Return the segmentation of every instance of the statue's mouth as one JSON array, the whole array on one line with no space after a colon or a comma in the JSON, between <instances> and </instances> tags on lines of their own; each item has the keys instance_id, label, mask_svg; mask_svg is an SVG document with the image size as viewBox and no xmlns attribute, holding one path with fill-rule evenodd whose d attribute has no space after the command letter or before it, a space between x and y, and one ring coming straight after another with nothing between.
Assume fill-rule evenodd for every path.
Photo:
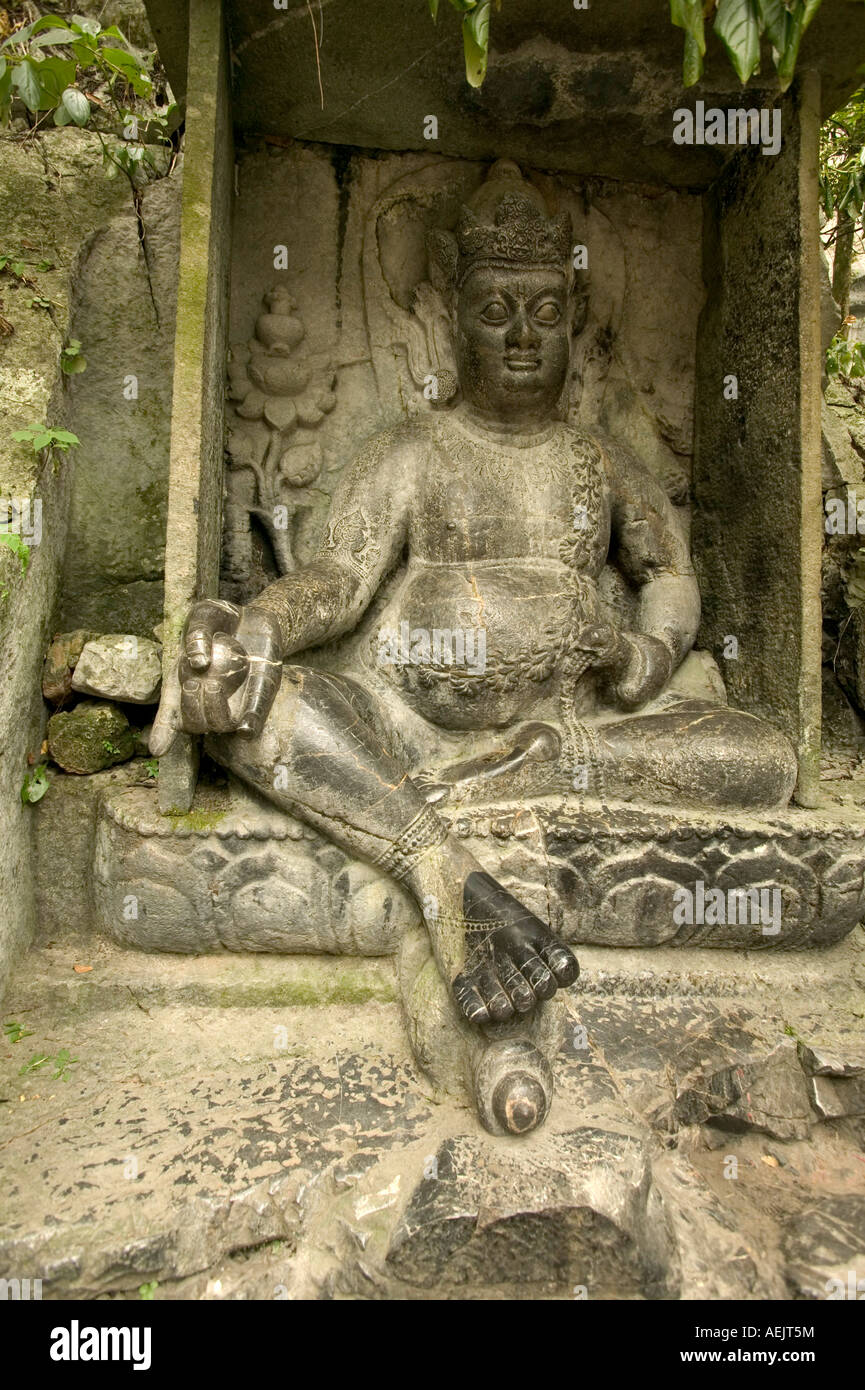
<instances>
[{"instance_id":1,"label":"statue's mouth","mask_svg":"<svg viewBox=\"0 0 865 1390\"><path fill-rule=\"evenodd\" d=\"M534 371L540 368L541 364L540 358L536 356L520 355L510 355L505 358L505 365L510 370L520 372Z\"/></svg>"}]
</instances>

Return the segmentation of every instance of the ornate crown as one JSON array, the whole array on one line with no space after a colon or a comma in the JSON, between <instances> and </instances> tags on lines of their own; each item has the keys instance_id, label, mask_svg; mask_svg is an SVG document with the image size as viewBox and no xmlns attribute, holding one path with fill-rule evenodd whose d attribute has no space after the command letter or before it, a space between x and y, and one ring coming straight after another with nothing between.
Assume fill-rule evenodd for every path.
<instances>
[{"instance_id":1,"label":"ornate crown","mask_svg":"<svg viewBox=\"0 0 865 1390\"><path fill-rule=\"evenodd\" d=\"M444 282L439 288L458 288L473 269L485 265L553 266L567 273L570 266L572 233L570 215L565 213L549 218L541 193L523 178L518 167L510 161L500 160L493 166L484 184L462 209L455 233L439 231L430 233L428 243L434 278Z\"/></svg>"}]
</instances>

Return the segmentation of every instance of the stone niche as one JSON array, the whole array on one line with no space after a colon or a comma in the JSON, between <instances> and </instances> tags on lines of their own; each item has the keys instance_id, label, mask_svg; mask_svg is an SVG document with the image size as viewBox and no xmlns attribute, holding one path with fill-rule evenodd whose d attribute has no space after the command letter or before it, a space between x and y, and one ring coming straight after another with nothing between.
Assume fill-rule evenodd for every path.
<instances>
[{"instance_id":1,"label":"stone niche","mask_svg":"<svg viewBox=\"0 0 865 1390\"><path fill-rule=\"evenodd\" d=\"M320 98L308 8L275 12L270 0L226 4L176 5L150 0L147 9L175 90L185 95L188 114L165 582L167 660L192 598L210 592L243 601L279 572L308 559L325 524L333 483L361 440L433 405L424 384L449 369L441 311L429 284L423 244L428 228L449 227L494 158L515 158L555 205L571 211L577 244L587 249L590 291L563 414L629 444L689 521L705 616L695 652L682 669L683 687L758 714L786 732L799 754L796 804L761 816L632 803L591 804L569 796L474 798L444 812L487 864L575 943L793 948L836 942L865 915L865 814L833 812L820 788L820 285L815 184L819 123L855 85L861 44L853 5L826 0L805 41L796 84L780 97L768 74L744 94L717 58L697 88L681 91L681 33L660 22L656 3L609 3L579 13L560 3L510 3L497 15L489 79L478 94L463 83L456 29L435 29L404 0L385 0L372 26L353 0L325 4ZM130 947L198 952L219 949L390 954L419 918L403 890L234 785L196 784L196 751L186 738L161 762L159 794L141 787L105 797L97 828L94 889L100 928ZM674 110L699 101L718 108L778 106L784 132L780 151L673 143ZM670 891L699 881L722 890L778 888L784 903L778 932L741 925L678 926L669 916ZM302 658L333 670L351 662L351 637ZM437 116L437 139L424 138L427 115ZM131 893L140 907L132 921L122 908Z\"/></svg>"}]
</instances>

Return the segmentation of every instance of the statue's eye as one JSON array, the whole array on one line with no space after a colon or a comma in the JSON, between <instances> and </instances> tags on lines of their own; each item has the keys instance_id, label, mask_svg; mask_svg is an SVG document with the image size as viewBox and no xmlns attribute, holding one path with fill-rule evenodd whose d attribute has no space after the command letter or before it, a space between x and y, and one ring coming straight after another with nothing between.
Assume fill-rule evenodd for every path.
<instances>
[{"instance_id":1,"label":"statue's eye","mask_svg":"<svg viewBox=\"0 0 865 1390\"><path fill-rule=\"evenodd\" d=\"M508 312L505 304L501 301L491 301L484 309L481 316L487 323L498 324L505 322L508 317Z\"/></svg>"},{"instance_id":2,"label":"statue's eye","mask_svg":"<svg viewBox=\"0 0 865 1390\"><path fill-rule=\"evenodd\" d=\"M546 325L555 325L560 321L561 315L561 311L558 305L553 301L546 301L538 306L534 312L534 318L539 322Z\"/></svg>"}]
</instances>

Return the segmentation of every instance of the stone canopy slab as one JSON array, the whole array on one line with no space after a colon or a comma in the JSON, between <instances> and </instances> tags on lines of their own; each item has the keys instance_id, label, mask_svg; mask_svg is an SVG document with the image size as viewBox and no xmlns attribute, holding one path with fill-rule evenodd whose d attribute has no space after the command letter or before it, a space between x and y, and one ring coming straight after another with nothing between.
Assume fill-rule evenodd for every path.
<instances>
[{"instance_id":1,"label":"stone canopy slab","mask_svg":"<svg viewBox=\"0 0 865 1390\"><path fill-rule=\"evenodd\" d=\"M544 167L615 178L632 178L678 186L704 187L716 177L730 149L673 145L672 111L700 100L722 108L772 105L779 91L767 43L760 71L745 90L738 84L718 40L710 34L702 83L685 91L681 81L683 32L673 27L664 0L609 0L578 11L564 0L511 0L492 16L489 70L481 90L469 89L464 77L458 17L444 4L434 28L424 0L383 0L374 6L353 0L325 0L311 9L299 0L228 0L226 14L232 59L234 120L238 133L394 150L429 149L423 122L429 113L439 117L438 152L487 159L504 156L534 163L539 135L544 141ZM856 88L863 52L862 13L857 0L824 0L802 43L798 68L820 74L824 119ZM147 12L173 87L183 97L186 89L187 7L164 0L147 0Z\"/></svg>"}]
</instances>

